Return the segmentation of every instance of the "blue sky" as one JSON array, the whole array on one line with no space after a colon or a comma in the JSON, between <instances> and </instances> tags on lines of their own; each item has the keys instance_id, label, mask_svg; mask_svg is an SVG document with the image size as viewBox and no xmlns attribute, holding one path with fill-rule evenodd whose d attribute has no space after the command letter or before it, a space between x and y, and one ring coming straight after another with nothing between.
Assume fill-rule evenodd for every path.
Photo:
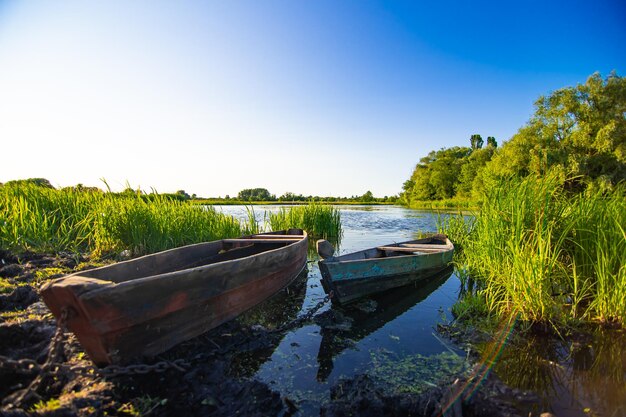
<instances>
[{"instance_id":1,"label":"blue sky","mask_svg":"<svg viewBox=\"0 0 626 417\"><path fill-rule=\"evenodd\" d=\"M102 177L115 189L130 185L169 193L180 189L203 196L236 195L242 188L263 187L278 195L288 191L310 195L359 195L370 189L376 196L397 194L418 160L432 150L452 146L467 146L472 133L495 137L500 142L507 140L531 117L534 101L542 94L579 83L598 70L604 77L613 69L623 76L626 59L626 7L622 1L486 2L284 1L214 1L0 2L0 134L3 158L0 167L0 182L18 178L45 177L58 186L81 184L103 187Z\"/></svg>"}]
</instances>

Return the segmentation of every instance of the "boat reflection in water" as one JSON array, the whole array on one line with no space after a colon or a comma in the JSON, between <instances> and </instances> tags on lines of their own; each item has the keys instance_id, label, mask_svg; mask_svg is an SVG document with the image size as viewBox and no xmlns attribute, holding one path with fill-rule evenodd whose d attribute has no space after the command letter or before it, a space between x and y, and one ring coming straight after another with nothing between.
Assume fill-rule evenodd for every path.
<instances>
[{"instance_id":1,"label":"boat reflection in water","mask_svg":"<svg viewBox=\"0 0 626 417\"><path fill-rule=\"evenodd\" d=\"M309 269L305 267L301 273L285 288L269 299L239 316L237 320L245 328L259 325L268 330L280 328L296 319L303 306L306 294ZM232 372L239 376L250 376L257 372L260 366L267 361L278 346L286 332L282 332L274 337L266 337L262 340L257 342L258 346L239 352L233 357Z\"/></svg>"},{"instance_id":2,"label":"boat reflection in water","mask_svg":"<svg viewBox=\"0 0 626 417\"><path fill-rule=\"evenodd\" d=\"M325 382L333 370L333 359L345 350L403 314L416 305L424 300L448 280L455 269L451 266L446 269L424 280L367 297L358 303L344 307L333 304L330 312L331 320L320 320L321 333L322 337L317 359L319 366L317 376L318 382Z\"/></svg>"}]
</instances>

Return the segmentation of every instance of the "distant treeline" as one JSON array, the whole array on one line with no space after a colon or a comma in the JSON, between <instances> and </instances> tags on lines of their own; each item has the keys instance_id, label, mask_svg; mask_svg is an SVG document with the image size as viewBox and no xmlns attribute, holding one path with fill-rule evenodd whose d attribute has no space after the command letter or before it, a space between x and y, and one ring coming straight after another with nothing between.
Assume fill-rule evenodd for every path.
<instances>
[{"instance_id":1,"label":"distant treeline","mask_svg":"<svg viewBox=\"0 0 626 417\"><path fill-rule=\"evenodd\" d=\"M470 137L470 147L453 147L431 152L419 161L409 179L404 183L401 198L402 203L411 206L426 201L456 199L462 201L471 200L480 201L486 189L504 179L531 176L543 177L550 171L557 171L567 178L566 187L574 192L589 189L609 190L626 178L626 79L613 73L604 79L597 73L589 77L586 83L557 90L536 100L534 115L511 139L499 147L494 137L488 137L486 145L480 135L475 134Z\"/></svg>"},{"instance_id":2,"label":"distant treeline","mask_svg":"<svg viewBox=\"0 0 626 417\"><path fill-rule=\"evenodd\" d=\"M154 190L150 193L146 193L139 189L135 190L128 185L122 192L113 192L109 189L106 191L109 195L126 197L133 196L149 201L157 199L167 199L180 201L184 201L196 198L195 194L191 195L187 194L184 190L180 190L175 193L159 193ZM22 185L29 186L35 186L52 189L56 189L46 178L30 178L26 179L12 180L5 183L0 183L0 186L18 186ZM105 191L97 187L89 187L79 183L74 186L60 188L60 190L86 192L104 193ZM108 189L108 184L105 183Z\"/></svg>"},{"instance_id":3,"label":"distant treeline","mask_svg":"<svg viewBox=\"0 0 626 417\"><path fill-rule=\"evenodd\" d=\"M264 188L251 188L240 191L237 196L231 198L228 194L224 197L200 197L195 194L189 195L185 190L179 190L174 193L157 193L154 189L150 194L139 189L135 190L129 184L123 191L116 193L111 191L106 183L107 193L120 196L133 196L150 201L156 199L167 199L181 201L194 201L201 204L235 203L235 204L251 202L300 202L304 203L311 202L346 203L394 203L398 200L398 196L375 197L372 192L368 191L362 195L354 195L350 197L325 197L297 194L288 192L278 197ZM55 189L48 179L42 178L28 178L30 179L10 180L3 185L31 185L46 188ZM64 187L63 190L67 190L104 193L104 191L96 187L88 187L78 183L76 186Z\"/></svg>"},{"instance_id":4,"label":"distant treeline","mask_svg":"<svg viewBox=\"0 0 626 417\"><path fill-rule=\"evenodd\" d=\"M371 191L367 191L362 196L354 195L350 197L337 197L327 196L327 197L297 194L291 192L287 192L277 198L275 194L271 194L266 188L253 188L240 191L235 199L242 202L250 201L279 202L361 202L365 203L382 202L387 202L391 203L395 202L399 197L393 196L375 197ZM232 199L228 195L224 199L229 200Z\"/></svg>"}]
</instances>

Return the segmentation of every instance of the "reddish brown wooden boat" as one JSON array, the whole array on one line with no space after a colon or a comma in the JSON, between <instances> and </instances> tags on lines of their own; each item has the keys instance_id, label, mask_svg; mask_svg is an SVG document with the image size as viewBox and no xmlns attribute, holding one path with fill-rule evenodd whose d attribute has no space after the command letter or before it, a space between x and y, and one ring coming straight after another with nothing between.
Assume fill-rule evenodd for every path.
<instances>
[{"instance_id":1,"label":"reddish brown wooden boat","mask_svg":"<svg viewBox=\"0 0 626 417\"><path fill-rule=\"evenodd\" d=\"M42 287L41 295L56 317L60 317L64 309L68 311L67 327L74 333L89 356L98 365L126 362L142 356L153 356L235 317L274 294L287 285L306 266L308 242L307 233L298 228L285 231L268 233L186 246L91 270L77 273L53 280Z\"/></svg>"}]
</instances>

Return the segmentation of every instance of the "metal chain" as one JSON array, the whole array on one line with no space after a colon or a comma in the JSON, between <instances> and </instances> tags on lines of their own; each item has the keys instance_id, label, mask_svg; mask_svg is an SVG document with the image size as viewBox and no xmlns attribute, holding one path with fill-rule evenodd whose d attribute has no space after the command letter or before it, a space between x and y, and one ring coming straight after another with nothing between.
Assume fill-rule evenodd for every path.
<instances>
[{"instance_id":1,"label":"metal chain","mask_svg":"<svg viewBox=\"0 0 626 417\"><path fill-rule=\"evenodd\" d=\"M333 291L329 291L331 292L326 296L312 308L303 315L269 332L276 333L291 329L311 320L316 313L320 309L330 301L334 295Z\"/></svg>"},{"instance_id":2,"label":"metal chain","mask_svg":"<svg viewBox=\"0 0 626 417\"><path fill-rule=\"evenodd\" d=\"M39 372L41 368L39 364L35 361L31 359L23 359L15 360L5 356L0 356L0 368L9 369L18 374L23 374L25 375Z\"/></svg>"},{"instance_id":3,"label":"metal chain","mask_svg":"<svg viewBox=\"0 0 626 417\"><path fill-rule=\"evenodd\" d=\"M37 390L43 379L53 368L64 368L72 372L92 375L96 374L106 377L113 377L129 375L141 375L153 372L160 373L173 369L184 372L192 366L191 362L183 359L178 359L171 361L162 361L151 364L133 364L125 366L115 365L109 365L103 368L98 368L93 365L70 365L59 363L58 360L62 352L62 345L65 327L69 311L64 309L57 323L57 330L51 342L46 362L41 366L33 360L27 359L14 360L0 355L0 366L12 369L18 373L25 374L38 373L37 377L30 384L18 397L14 403L18 406L23 402L26 397ZM333 295L332 291L303 315L275 329L268 331L272 334L282 332L298 326L312 319L317 312L332 299ZM195 356L193 361L204 360L217 355L228 353L247 343L246 339L208 353Z\"/></svg>"},{"instance_id":4,"label":"metal chain","mask_svg":"<svg viewBox=\"0 0 626 417\"><path fill-rule=\"evenodd\" d=\"M161 373L171 369L175 369L184 371L192 366L192 363L183 359L177 359L173 361L162 361L151 365L143 364L134 364L126 366L112 365L100 369L93 367L74 366L71 370L76 371L86 371L90 373L96 373L110 377L141 374L147 374L153 372ZM281 332L295 327L311 319L317 311L330 301L333 295L332 292L303 315L275 329L268 331L272 334ZM244 339L227 346L203 354L197 355L192 359L195 362L208 359L217 355L223 355L233 351L250 342Z\"/></svg>"},{"instance_id":5,"label":"metal chain","mask_svg":"<svg viewBox=\"0 0 626 417\"><path fill-rule=\"evenodd\" d=\"M53 368L55 368L60 356L63 354L63 340L65 327L69 313L69 309L63 309L61 315L57 321L57 328L49 346L48 354L45 363L40 367L37 365L39 373L26 389L25 389L18 395L13 403L16 407L21 405L26 398L32 395L37 395L36 392L44 378ZM25 360L21 360L16 362L21 362Z\"/></svg>"}]
</instances>

